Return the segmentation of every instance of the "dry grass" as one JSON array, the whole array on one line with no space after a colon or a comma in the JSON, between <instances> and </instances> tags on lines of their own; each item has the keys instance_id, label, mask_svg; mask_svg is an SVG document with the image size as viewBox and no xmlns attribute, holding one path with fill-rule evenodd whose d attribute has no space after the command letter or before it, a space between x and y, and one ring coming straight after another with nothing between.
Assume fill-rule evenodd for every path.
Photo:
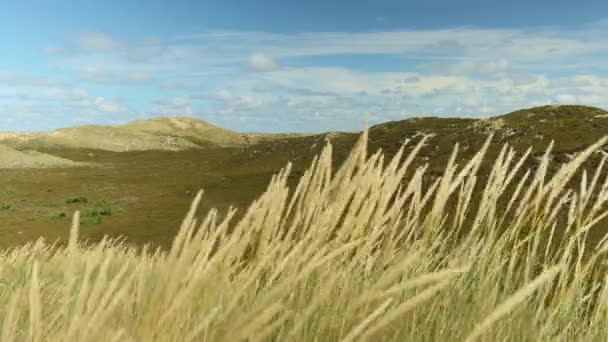
<instances>
[{"instance_id":1,"label":"dry grass","mask_svg":"<svg viewBox=\"0 0 608 342\"><path fill-rule=\"evenodd\" d=\"M292 193L286 185L290 164L271 180L267 190L235 225L229 222L235 211L220 219L215 209L201 220L194 217L203 193L199 191L168 254L160 250L138 253L116 241L104 240L100 244L85 246L78 242L79 212L75 213L68 247L62 248L39 242L0 253L0 315L2 341L293 341L377 341L473 341L608 340L608 281L601 269L607 244L602 243L591 253L585 250L585 237L596 221L607 213L603 209L608 196L608 180L584 178L578 193L563 187L586 158L607 140L603 139L566 164L551 180L546 181L547 158L535 172L517 181L514 176L529 152L516 161L514 151L506 145L495 163L476 213L469 210L476 173L490 141L461 169L455 165L457 146L443 176L426 189L422 187L423 166L405 181L403 176L425 139L405 158L403 147L385 169L381 151L368 158L366 129L349 157L332 179L330 143L314 161ZM567 212L566 230L558 238L554 235L560 212ZM505 213L497 210L497 201L506 194L512 197ZM456 215L446 217L448 202L456 201ZM505 188L516 181L516 190L507 194ZM464 228L464 217L472 217L472 226Z\"/></svg>"}]
</instances>

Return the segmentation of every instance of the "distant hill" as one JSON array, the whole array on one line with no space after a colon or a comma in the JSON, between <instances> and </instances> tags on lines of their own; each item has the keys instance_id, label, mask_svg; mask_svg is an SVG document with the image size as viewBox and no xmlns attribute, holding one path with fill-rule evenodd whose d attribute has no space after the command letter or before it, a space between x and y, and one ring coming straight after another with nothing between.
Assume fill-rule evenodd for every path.
<instances>
[{"instance_id":1,"label":"distant hill","mask_svg":"<svg viewBox=\"0 0 608 342\"><path fill-rule=\"evenodd\" d=\"M431 136L418 155L418 161L430 163L430 172L438 174L442 172L456 143L459 144L459 160L468 158L478 151L490 133L495 133L486 160L494 160L505 142L522 153L532 145L533 150L527 166L533 167L548 146L551 140L555 141L552 154L554 165L571 160L582 150L608 133L608 112L600 108L572 105L535 107L520 110L507 114L483 119L426 117L387 122L369 127L368 156L381 148L384 153L386 162L394 155L405 139L411 139L410 148L425 135ZM336 162L347 156L361 132L329 132L315 135L293 138L288 141L278 139L265 141L246 147L241 153L225 163L246 166L250 168L270 169L284 166L285 160L306 163L321 152L326 140L331 141ZM608 154L608 145L604 152Z\"/></svg>"},{"instance_id":2,"label":"distant hill","mask_svg":"<svg viewBox=\"0 0 608 342\"><path fill-rule=\"evenodd\" d=\"M0 169L25 168L37 168L60 167L87 166L88 163L77 162L51 155L30 150L24 151L18 151L5 146L0 145Z\"/></svg>"},{"instance_id":3,"label":"distant hill","mask_svg":"<svg viewBox=\"0 0 608 342\"><path fill-rule=\"evenodd\" d=\"M58 129L50 132L34 132L30 133L8 132L0 132L0 144L17 149L54 148L82 148L108 150L117 152L139 150L180 150L203 147L238 146L244 146L264 141L293 136L304 136L308 134L282 134L240 133L224 129L202 120L186 117L169 117L135 121L122 125L107 126L89 125Z\"/></svg>"},{"instance_id":4,"label":"distant hill","mask_svg":"<svg viewBox=\"0 0 608 342\"><path fill-rule=\"evenodd\" d=\"M429 142L432 148L423 150L422 155L429 157L450 152L457 141L464 152L478 148L491 131L495 133L494 143L509 142L512 146L524 149L532 145L535 151L543 152L551 140L555 140L555 152L570 156L608 133L608 112L600 108L572 105L535 107L520 110L507 114L485 119L426 117L387 122L370 127L370 149L381 147L387 152L395 151L406 138L416 138L428 133L434 136ZM181 150L204 147L241 147L253 157L258 158L267 154L282 151L298 159L309 153L318 153L326 138L338 144L352 142L361 132L329 132L318 134L305 133L287 134L241 133L221 128L202 120L186 117L170 117L134 121L124 125L106 126L81 126L59 129L54 131L30 133L0 132L0 144L19 150L43 148L82 148L115 151L152 150Z\"/></svg>"},{"instance_id":5,"label":"distant hill","mask_svg":"<svg viewBox=\"0 0 608 342\"><path fill-rule=\"evenodd\" d=\"M525 148L532 145L536 151L539 147L544 150L552 139L556 141L554 151L569 152L580 150L583 146L591 144L603 136L608 134L608 112L602 109L588 106L568 105L552 105L519 110L507 114L484 119L442 118L431 117L419 118L388 122L370 127L370 140L387 143L393 140L401 140L422 133L431 134L435 136L429 143L438 142L452 143L458 141L463 148L469 145L468 141L475 141L486 137L490 132L494 132L494 142L507 142L513 146Z\"/></svg>"}]
</instances>

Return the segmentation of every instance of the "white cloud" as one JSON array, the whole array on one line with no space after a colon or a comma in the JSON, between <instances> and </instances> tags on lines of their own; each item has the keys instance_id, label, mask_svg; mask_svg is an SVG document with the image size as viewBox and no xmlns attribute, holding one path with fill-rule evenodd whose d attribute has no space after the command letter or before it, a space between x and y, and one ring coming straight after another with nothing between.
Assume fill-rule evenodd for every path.
<instances>
[{"instance_id":1,"label":"white cloud","mask_svg":"<svg viewBox=\"0 0 608 342\"><path fill-rule=\"evenodd\" d=\"M274 61L268 57L260 53L256 53L251 56L247 65L246 69L253 72L265 72L274 71L278 69L278 65Z\"/></svg>"},{"instance_id":2,"label":"white cloud","mask_svg":"<svg viewBox=\"0 0 608 342\"><path fill-rule=\"evenodd\" d=\"M162 100L157 102L150 112L154 115L161 116L189 116L193 114L193 111L189 105L190 103L190 99L182 97L178 97L170 101L166 101Z\"/></svg>"},{"instance_id":3,"label":"white cloud","mask_svg":"<svg viewBox=\"0 0 608 342\"><path fill-rule=\"evenodd\" d=\"M197 82L187 81L181 81L177 82L164 82L159 84L159 88L165 90L180 90L191 91L198 90L200 87L198 83Z\"/></svg>"},{"instance_id":4,"label":"white cloud","mask_svg":"<svg viewBox=\"0 0 608 342\"><path fill-rule=\"evenodd\" d=\"M555 97L555 99L556 101L563 104L572 104L577 102L577 97L571 94L560 94Z\"/></svg>"},{"instance_id":5,"label":"white cloud","mask_svg":"<svg viewBox=\"0 0 608 342\"><path fill-rule=\"evenodd\" d=\"M0 82L5 85L12 86L20 86L43 87L60 87L65 86L64 82L53 79L48 78L34 77L23 75L17 74L13 72L2 70L0 70Z\"/></svg>"},{"instance_id":6,"label":"white cloud","mask_svg":"<svg viewBox=\"0 0 608 342\"><path fill-rule=\"evenodd\" d=\"M235 95L230 90L222 89L212 94L199 96L195 98L203 100L213 100L217 106L214 111L218 113L229 114L242 111L248 111L255 110L263 106L265 102L260 96L240 95Z\"/></svg>"},{"instance_id":7,"label":"white cloud","mask_svg":"<svg viewBox=\"0 0 608 342\"><path fill-rule=\"evenodd\" d=\"M108 84L141 83L151 82L154 78L148 73L135 71L122 73L118 72L114 72L107 70L89 66L79 70L77 75L79 80L99 84Z\"/></svg>"},{"instance_id":8,"label":"white cloud","mask_svg":"<svg viewBox=\"0 0 608 342\"><path fill-rule=\"evenodd\" d=\"M562 70L566 68L601 67L608 68L608 61L602 57L608 54L608 39L605 34L585 28L574 30L553 29L537 30L457 28L459 29L382 31L374 32L309 32L288 34L248 31L215 31L163 40L158 38L122 40L102 33L84 33L80 35L81 51L98 52L61 58L58 63L65 68L79 70L91 65L103 65L116 72L127 73L135 71L175 78L186 76L234 76L239 73L239 65L250 71L276 71L279 66L273 59L341 54L397 55L431 65L430 68L445 69L441 75L489 74L505 73L514 70L521 74L541 70Z\"/></svg>"},{"instance_id":9,"label":"white cloud","mask_svg":"<svg viewBox=\"0 0 608 342\"><path fill-rule=\"evenodd\" d=\"M33 86L15 85L8 85L0 83L0 96L2 104L0 108L0 116L8 126L18 131L41 130L46 130L91 122L92 119L105 124L115 120L124 120L124 114L134 114L126 106L119 101L107 99L101 96L90 96L87 90L76 87L51 87L45 88ZM19 118L14 122L10 123L10 118Z\"/></svg>"},{"instance_id":10,"label":"white cloud","mask_svg":"<svg viewBox=\"0 0 608 342\"><path fill-rule=\"evenodd\" d=\"M151 100L164 95L164 90L171 90L171 100L155 103L143 111L165 116L212 113L223 120L233 119L237 122L258 123L262 127L309 127L307 122L316 122L324 128L331 124L336 129L348 129L364 115L383 121L419 115L474 116L500 114L538 104L573 101L602 107L607 105L608 82L605 73L608 69L608 40L604 24L570 29L553 28L533 29L497 29L463 28L431 30L402 30L367 32L312 32L281 34L265 32L219 31L166 39L150 38L123 39L100 33L80 34L76 50L52 56L63 71L73 72L83 81L111 85L127 83L150 88L141 92ZM69 90L46 93L39 91L33 93L75 105L77 101L91 110L127 108L122 102L97 102L89 98L72 101ZM337 66L321 68L311 56L337 55L344 55L345 62L353 54L364 55L371 60L357 70ZM405 63L382 65L384 71L366 71L375 55L395 57ZM15 92L0 85L0 96ZM29 83L20 78L12 77L12 83Z\"/></svg>"},{"instance_id":11,"label":"white cloud","mask_svg":"<svg viewBox=\"0 0 608 342\"><path fill-rule=\"evenodd\" d=\"M137 45L129 46L126 53L128 60L135 62L146 62L156 58L160 58L167 52L167 48L165 46L158 44L160 45Z\"/></svg>"},{"instance_id":12,"label":"white cloud","mask_svg":"<svg viewBox=\"0 0 608 342\"><path fill-rule=\"evenodd\" d=\"M272 84L287 90L292 89L309 89L317 95L350 94L358 94L362 92L373 93L380 93L386 90L390 93L407 94L413 96L420 96L449 87L463 82L464 78L460 76L423 75L409 72L364 72L335 67L308 67L304 68L284 68L267 76L263 75L255 79L257 80L261 78ZM417 82L411 82L414 77ZM250 89L255 86L251 85Z\"/></svg>"},{"instance_id":13,"label":"white cloud","mask_svg":"<svg viewBox=\"0 0 608 342\"><path fill-rule=\"evenodd\" d=\"M198 42L209 47L221 46L231 53L233 59L237 54L255 51L263 51L277 58L314 56L336 54L393 54L425 60L478 60L482 61L506 59L512 63L528 67L537 66L562 68L566 65L581 64L590 66L599 61L604 65L608 65L598 54L608 52L606 33L591 31L584 27L577 30L549 29L541 30L503 29L460 29L382 31L376 32L310 32L290 34L282 34L263 32L233 31L223 32L209 32L193 35L178 37L177 40L188 40L193 47Z\"/></svg>"},{"instance_id":14,"label":"white cloud","mask_svg":"<svg viewBox=\"0 0 608 342\"><path fill-rule=\"evenodd\" d=\"M35 103L48 105L48 102L53 102L66 104L69 103L74 103L88 98L89 96L85 90L78 88L69 88L65 87L61 88L56 87L42 88L23 87L11 88L12 92L8 92L9 88L4 88L0 87L0 94L4 94L4 98L21 101L30 104L35 104Z\"/></svg>"},{"instance_id":15,"label":"white cloud","mask_svg":"<svg viewBox=\"0 0 608 342\"><path fill-rule=\"evenodd\" d=\"M188 98L182 97L178 97L173 100L173 104L177 106L184 106L190 103L190 101Z\"/></svg>"},{"instance_id":16,"label":"white cloud","mask_svg":"<svg viewBox=\"0 0 608 342\"><path fill-rule=\"evenodd\" d=\"M64 52L64 49L60 47L52 45L46 47L42 50L46 53L50 55L58 55Z\"/></svg>"},{"instance_id":17,"label":"white cloud","mask_svg":"<svg viewBox=\"0 0 608 342\"><path fill-rule=\"evenodd\" d=\"M114 51L123 47L119 40L115 39L104 33L98 32L88 31L90 32L82 32L77 36L76 41L78 46L82 51L89 52L109 52Z\"/></svg>"},{"instance_id":18,"label":"white cloud","mask_svg":"<svg viewBox=\"0 0 608 342\"><path fill-rule=\"evenodd\" d=\"M509 61L503 58L498 60L486 61L468 61L452 63L448 62L437 62L424 65L420 67L421 70L435 74L452 75L501 75L508 71L511 65Z\"/></svg>"},{"instance_id":19,"label":"white cloud","mask_svg":"<svg viewBox=\"0 0 608 342\"><path fill-rule=\"evenodd\" d=\"M81 100L89 97L89 95L87 91L83 89L77 88L76 88L72 90L72 94L73 93L75 99Z\"/></svg>"},{"instance_id":20,"label":"white cloud","mask_svg":"<svg viewBox=\"0 0 608 342\"><path fill-rule=\"evenodd\" d=\"M128 110L124 107L120 103L108 100L102 97L96 97L94 101L94 106L95 104L96 109L102 112L113 113L125 112Z\"/></svg>"},{"instance_id":21,"label":"white cloud","mask_svg":"<svg viewBox=\"0 0 608 342\"><path fill-rule=\"evenodd\" d=\"M104 84L117 82L116 76L109 72L105 70L100 69L96 67L87 67L79 71L78 76L80 80L96 83Z\"/></svg>"},{"instance_id":22,"label":"white cloud","mask_svg":"<svg viewBox=\"0 0 608 342\"><path fill-rule=\"evenodd\" d=\"M152 80L152 77L147 73L136 72L132 72L128 74L127 74L125 78L126 81L138 83L141 82L148 82Z\"/></svg>"},{"instance_id":23,"label":"white cloud","mask_svg":"<svg viewBox=\"0 0 608 342\"><path fill-rule=\"evenodd\" d=\"M284 69L266 77L266 92L255 92L254 88L260 84L259 77L231 83L233 90L221 90L209 97L217 100L217 106L213 108L213 113L222 114L225 118L254 117L277 130L284 125L295 127L300 131L311 131L312 126L306 123L310 120L325 125L317 131L329 130L329 125L335 129L343 130L360 129L358 120L366 116L376 119L376 123L392 120L401 120L409 117L434 115L438 116L483 117L504 114L514 110L552 103L573 103L607 107L608 100L599 93L587 91L579 87L602 83L606 80L601 78L589 80L582 77L571 77L572 84L542 75L510 78L508 74L492 79L479 79L461 76L426 75L417 73L363 72L332 68L307 68L306 70L294 69ZM258 101L254 106L246 106L243 100L247 88ZM324 81L341 76L349 86ZM290 91L300 86L304 89L317 89L309 92ZM324 92L331 92L329 97ZM275 120L281 121L280 126Z\"/></svg>"},{"instance_id":24,"label":"white cloud","mask_svg":"<svg viewBox=\"0 0 608 342\"><path fill-rule=\"evenodd\" d=\"M476 95L469 95L462 98L461 103L462 106L469 107L477 108L482 106L482 101L480 96Z\"/></svg>"}]
</instances>

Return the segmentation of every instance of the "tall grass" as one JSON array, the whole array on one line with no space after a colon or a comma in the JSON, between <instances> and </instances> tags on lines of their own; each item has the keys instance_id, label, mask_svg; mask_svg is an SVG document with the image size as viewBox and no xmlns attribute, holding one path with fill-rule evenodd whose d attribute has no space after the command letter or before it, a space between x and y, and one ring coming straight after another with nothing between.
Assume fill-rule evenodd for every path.
<instances>
[{"instance_id":1,"label":"tall grass","mask_svg":"<svg viewBox=\"0 0 608 342\"><path fill-rule=\"evenodd\" d=\"M498 156L474 212L471 200L478 170L492 138L463 167L456 166L457 145L443 175L429 186L422 187L426 166L417 168L407 180L403 178L426 138L405 153L408 140L385 167L381 150L367 159L367 128L340 169L332 176L332 148L329 142L292 191L286 186L291 164L273 177L266 192L253 202L241 220L232 225L233 207L223 219L214 208L200 221L195 213L204 191L197 194L170 251L138 251L110 238L89 247L78 241L79 212L75 213L67 247L45 244L43 240L0 253L0 316L2 341L309 341L423 341L473 341L608 340L608 282L605 274L597 271L605 261L606 244L603 240L592 252L586 251L586 235L605 214L604 205L608 197L608 179L598 179L604 159L590 183L585 173L578 192L564 187L583 161L608 139L597 141L546 181L549 149L536 172L517 173L531 150L515 160L515 151L506 144ZM561 232L556 232L560 212L568 212ZM509 195L506 210L499 210L498 200ZM454 203L456 212L448 216L447 204Z\"/></svg>"}]
</instances>

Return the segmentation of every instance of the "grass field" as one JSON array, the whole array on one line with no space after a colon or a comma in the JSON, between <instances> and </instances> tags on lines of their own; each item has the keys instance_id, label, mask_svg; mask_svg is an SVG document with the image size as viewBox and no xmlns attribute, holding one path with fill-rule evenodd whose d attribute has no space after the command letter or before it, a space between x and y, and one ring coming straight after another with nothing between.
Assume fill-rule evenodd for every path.
<instances>
[{"instance_id":1,"label":"grass field","mask_svg":"<svg viewBox=\"0 0 608 342\"><path fill-rule=\"evenodd\" d=\"M83 209L74 215L67 245L51 245L40 241L2 252L0 315L2 341L263 341L267 340L330 341L380 340L395 341L606 341L608 286L605 271L605 240L597 239L589 246L589 235L607 213L608 177L601 177L605 158L589 173L579 172L580 183L568 190L580 166L607 141L604 137L549 174L549 149L536 169L526 172L523 157L506 147L496 155L489 154L489 139L465 161L457 157L454 149L440 177L426 178L427 167L413 165L414 156L422 150L425 137L412 146L410 142L385 161L381 151L367 158L368 134L365 130L338 169L332 168L333 152L344 153L328 144L290 190L290 176L294 163L272 176L265 190L238 218L231 207L224 216L215 209L198 218L209 190L188 189L195 197L184 196L183 202L193 202L169 250L147 246L141 250L105 239L93 245L80 242L84 231L97 225L79 224L87 206L106 207L117 201L124 212L101 217L138 223L136 205L129 206L108 194L104 200L90 195L101 188L98 183L85 194L85 177L108 180L121 174L117 171L84 171L73 186L45 193L63 199L54 210ZM484 179L476 175L482 171L482 159L490 157L493 166ZM51 218L57 232L68 229L68 218ZM39 198L16 187L7 195ZM18 208L5 210L3 215L18 215ZM163 208L159 199L159 215L173 208ZM159 182L157 191L160 197L164 186ZM211 166L206 177L214 176Z\"/></svg>"},{"instance_id":2,"label":"grass field","mask_svg":"<svg viewBox=\"0 0 608 342\"><path fill-rule=\"evenodd\" d=\"M310 136L284 136L242 147L208 147L178 151L164 151L158 150L119 152L78 148L37 148L38 152L79 162L96 163L99 167L73 167L34 169L0 169L0 220L5 223L0 228L0 248L12 247L35 241L41 236L50 242L59 239L64 246L69 236L65 228L75 210L81 210L82 221L81 238L99 242L104 235L115 237L124 236L127 244L140 247L146 243L169 250L186 209L200 187L205 189L205 195L201 201L200 209L203 213L214 207L224 214L230 205L238 208L234 221L243 216L251 201L263 193L272 176L290 161L293 167L286 183L293 188L313 160L321 151L327 137L332 141L334 173L347 157L360 134L344 133L333 135L327 133ZM502 120L481 164L471 205L474 209L495 160L506 141L521 155L532 145L533 149L515 177L523 177L525 168L535 170L541 165L539 161L551 140L555 140L546 175L553 176L561 163L568 162L568 155L574 155L601 137L608 128L608 119L602 116L605 112L597 108L580 106L546 106L519 111L488 120L448 118L420 118L386 123L369 128L368 150L371 155L381 149L385 156L384 165L397 153L404 139L412 139L412 143L406 147L406 153L410 153L413 145L422 139L421 132L433 134L419 152L403 179L411 177L416 167L430 164L421 181L426 187L442 174L455 144L459 144L458 163L465 163L484 144L493 121ZM597 168L601 159L599 154L593 154L580 168L592 170ZM595 242L602 238L601 231L608 231L608 218L598 224L606 229L590 232ZM579 186L582 173L578 172L568 186ZM86 197L88 202L65 203L67 199ZM499 208L506 207L508 199L499 199ZM111 215L100 215L102 211L109 211ZM604 168L601 177L608 173ZM448 203L450 210L457 209ZM512 185L506 192L514 190Z\"/></svg>"}]
</instances>

